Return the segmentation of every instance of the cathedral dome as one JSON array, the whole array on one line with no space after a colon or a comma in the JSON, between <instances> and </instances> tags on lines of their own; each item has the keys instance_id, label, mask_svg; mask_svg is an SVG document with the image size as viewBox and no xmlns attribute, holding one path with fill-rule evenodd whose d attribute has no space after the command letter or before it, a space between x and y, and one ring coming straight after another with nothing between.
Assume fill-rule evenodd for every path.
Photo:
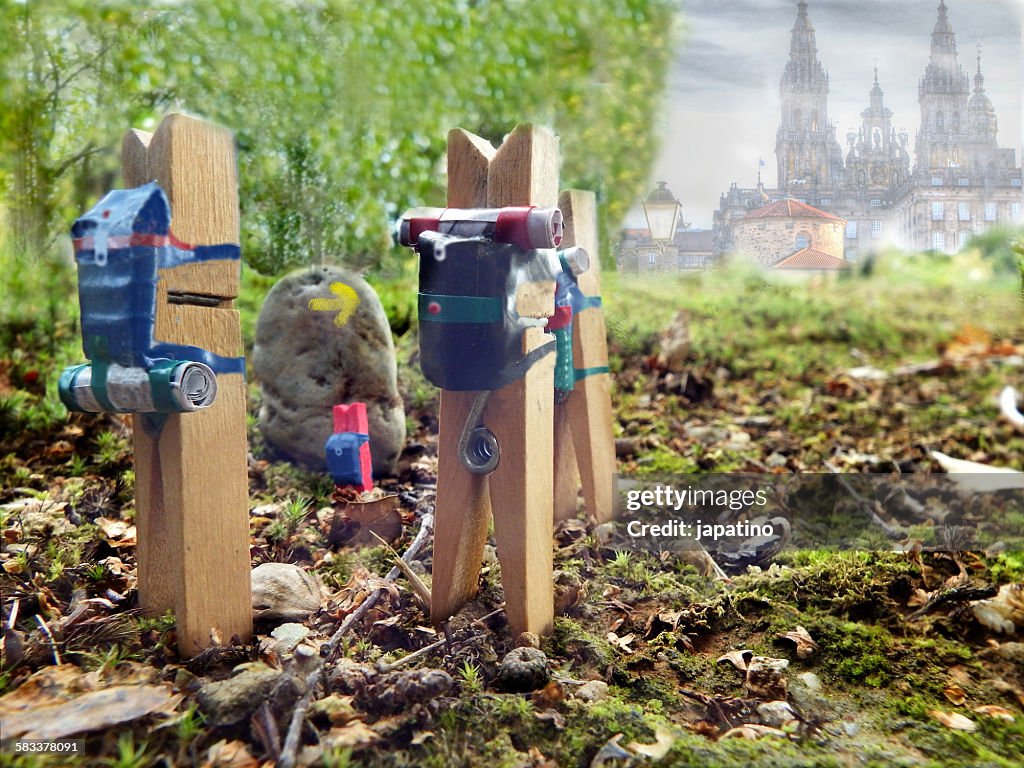
<instances>
[{"instance_id":1,"label":"cathedral dome","mask_svg":"<svg viewBox=\"0 0 1024 768\"><path fill-rule=\"evenodd\" d=\"M975 92L971 97L968 103L968 109L972 115L980 113L995 115L994 108L990 100L984 92Z\"/></svg>"},{"instance_id":2,"label":"cathedral dome","mask_svg":"<svg viewBox=\"0 0 1024 768\"><path fill-rule=\"evenodd\" d=\"M985 92L983 75L981 69L980 42L977 63L977 72L974 79L975 83L974 94L969 98L968 108L970 124L973 129L984 133L995 133L996 127L996 117L994 107Z\"/></svg>"}]
</instances>

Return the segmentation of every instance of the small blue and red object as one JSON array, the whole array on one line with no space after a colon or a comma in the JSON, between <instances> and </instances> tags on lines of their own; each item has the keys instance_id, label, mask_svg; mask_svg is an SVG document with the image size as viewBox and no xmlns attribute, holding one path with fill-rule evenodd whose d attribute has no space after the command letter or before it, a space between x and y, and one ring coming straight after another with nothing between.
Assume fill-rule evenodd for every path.
<instances>
[{"instance_id":1,"label":"small blue and red object","mask_svg":"<svg viewBox=\"0 0 1024 768\"><path fill-rule=\"evenodd\" d=\"M333 409L334 434L330 435L325 444L326 461L329 473L337 486L352 486L361 491L372 490L372 466L369 446L368 421L365 402L356 402L349 405L335 405Z\"/></svg>"}]
</instances>

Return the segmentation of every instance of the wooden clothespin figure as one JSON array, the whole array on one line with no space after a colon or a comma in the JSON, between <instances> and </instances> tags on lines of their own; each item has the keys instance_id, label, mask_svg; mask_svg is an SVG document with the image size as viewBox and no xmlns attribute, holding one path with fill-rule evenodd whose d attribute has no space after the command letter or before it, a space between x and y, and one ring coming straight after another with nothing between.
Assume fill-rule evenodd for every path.
<instances>
[{"instance_id":1,"label":"wooden clothespin figure","mask_svg":"<svg viewBox=\"0 0 1024 768\"><path fill-rule=\"evenodd\" d=\"M555 405L554 416L555 495L554 512L556 521L573 518L577 511L578 478L582 485L586 512L599 523L610 520L614 511L613 485L616 466L612 421L606 327L601 304L600 276L595 197L591 191L567 190L560 194L559 205L564 221L563 250L578 248L591 257L590 269L573 269L571 264L564 265L566 278L573 280L572 313L572 353L571 394Z\"/></svg>"},{"instance_id":2,"label":"wooden clothespin figure","mask_svg":"<svg viewBox=\"0 0 1024 768\"><path fill-rule=\"evenodd\" d=\"M554 311L556 266L552 250L561 237L561 217L557 210L558 141L553 134L536 126L520 125L495 150L486 140L456 128L448 136L448 206L452 213L434 215L434 223L406 221L402 236L408 245L415 239L421 262L420 295L421 358L426 376L441 386L438 467L431 611L435 624L446 620L475 595L492 510L508 620L512 633L550 634L553 622L552 544L553 521L552 442L554 339L542 327Z\"/></svg>"},{"instance_id":3,"label":"wooden clothespin figure","mask_svg":"<svg viewBox=\"0 0 1024 768\"><path fill-rule=\"evenodd\" d=\"M61 396L70 409L133 413L138 578L141 608L148 613L175 612L179 652L187 656L236 636L246 642L252 634L244 362L238 313L233 307L240 283L239 215L233 139L229 132L182 114L169 114L153 134L132 130L123 139L122 171L127 190L113 191L75 223L74 231L82 308L83 345L91 364L68 369L62 377Z\"/></svg>"}]
</instances>

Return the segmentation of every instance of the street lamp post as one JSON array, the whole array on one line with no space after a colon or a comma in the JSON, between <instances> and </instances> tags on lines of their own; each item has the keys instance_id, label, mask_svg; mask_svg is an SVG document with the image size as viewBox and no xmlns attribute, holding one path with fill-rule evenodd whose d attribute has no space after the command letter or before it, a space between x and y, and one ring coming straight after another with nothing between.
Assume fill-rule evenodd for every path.
<instances>
[{"instance_id":1,"label":"street lamp post","mask_svg":"<svg viewBox=\"0 0 1024 768\"><path fill-rule=\"evenodd\" d=\"M673 240L679 221L682 206L667 187L667 182L659 181L656 189L653 190L642 204L652 240L658 248L660 254L664 253L667 244ZM640 273L639 257L636 272Z\"/></svg>"}]
</instances>

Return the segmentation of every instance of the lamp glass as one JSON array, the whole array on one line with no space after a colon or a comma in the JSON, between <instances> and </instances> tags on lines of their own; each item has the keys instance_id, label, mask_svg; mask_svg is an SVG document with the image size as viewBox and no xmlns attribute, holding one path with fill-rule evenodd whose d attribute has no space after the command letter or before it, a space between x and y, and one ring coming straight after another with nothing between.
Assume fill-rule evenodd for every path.
<instances>
[{"instance_id":1,"label":"lamp glass","mask_svg":"<svg viewBox=\"0 0 1024 768\"><path fill-rule=\"evenodd\" d=\"M667 188L665 182L658 182L658 188L654 190L642 204L652 239L656 241L671 241L677 229L681 207L679 203Z\"/></svg>"}]
</instances>

